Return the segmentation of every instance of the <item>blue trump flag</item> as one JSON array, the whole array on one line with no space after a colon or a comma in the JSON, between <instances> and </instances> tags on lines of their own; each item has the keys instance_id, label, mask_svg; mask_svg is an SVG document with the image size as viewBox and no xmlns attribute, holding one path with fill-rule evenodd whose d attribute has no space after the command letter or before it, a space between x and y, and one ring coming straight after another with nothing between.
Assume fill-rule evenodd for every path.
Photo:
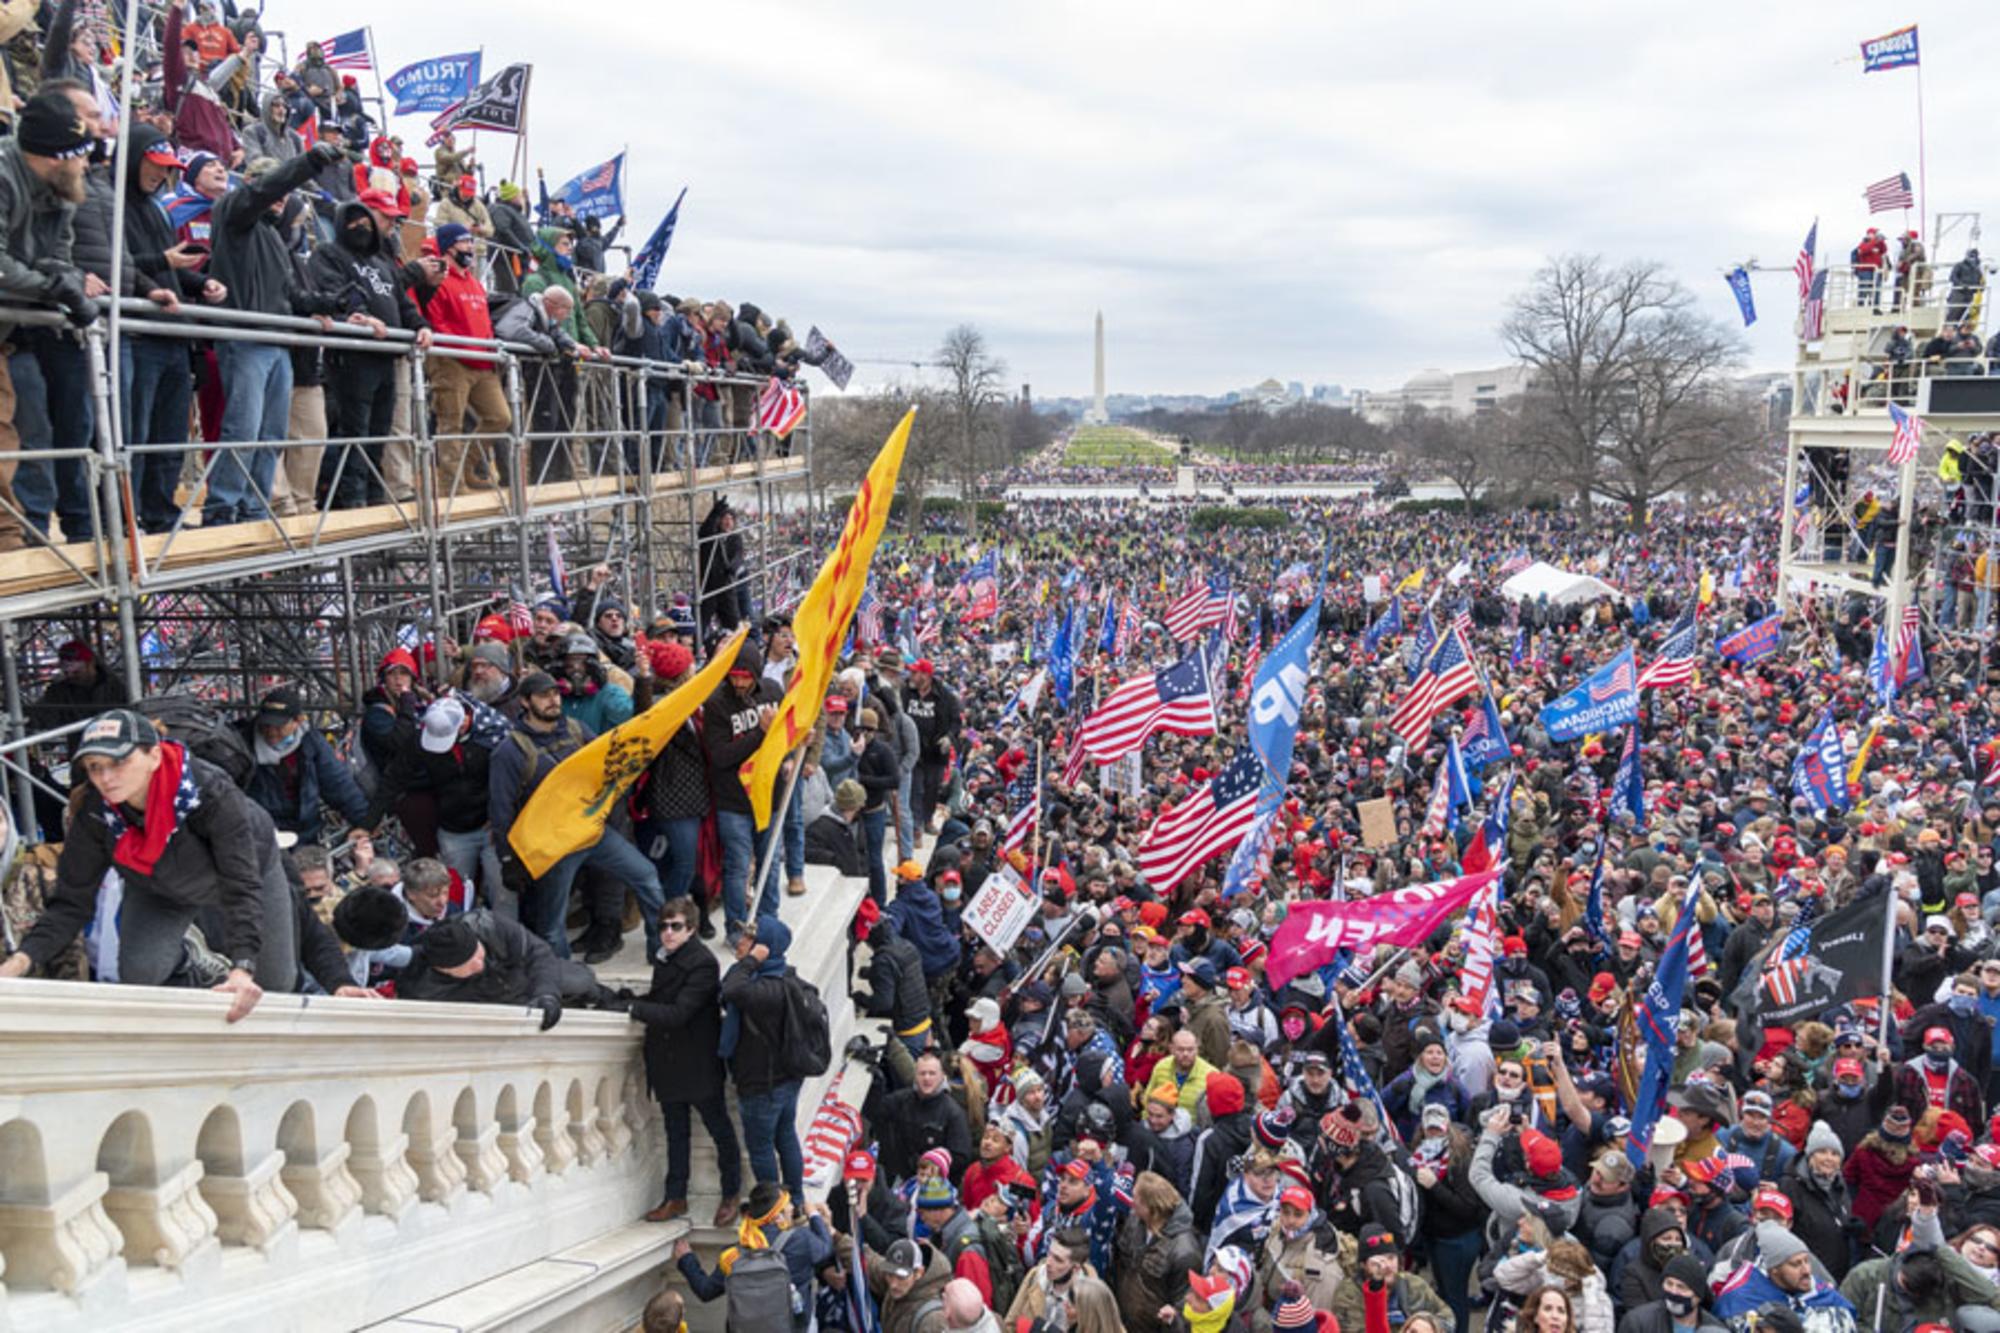
<instances>
[{"instance_id":1,"label":"blue trump flag","mask_svg":"<svg viewBox=\"0 0 2000 1333\"><path fill-rule=\"evenodd\" d=\"M1418 626L1414 642L1414 651L1406 662L1406 680L1413 682L1436 646L1440 636L1431 613L1426 609Z\"/></svg>"},{"instance_id":2,"label":"blue trump flag","mask_svg":"<svg viewBox=\"0 0 2000 1333\"><path fill-rule=\"evenodd\" d=\"M666 255L676 229L678 212L686 193L684 186L674 203L645 244L633 257L633 266L636 284L643 290L654 290Z\"/></svg>"},{"instance_id":3,"label":"blue trump flag","mask_svg":"<svg viewBox=\"0 0 2000 1333\"><path fill-rule=\"evenodd\" d=\"M1890 70L1921 65L1917 25L1913 24L1861 43L1865 73Z\"/></svg>"},{"instance_id":4,"label":"blue trump flag","mask_svg":"<svg viewBox=\"0 0 2000 1333\"><path fill-rule=\"evenodd\" d=\"M1739 265L1726 275L1726 280L1736 300L1746 328L1754 323L1757 317L1748 273L1743 266Z\"/></svg>"},{"instance_id":5,"label":"blue trump flag","mask_svg":"<svg viewBox=\"0 0 2000 1333\"><path fill-rule=\"evenodd\" d=\"M1115 592L1107 592L1099 635L1098 650L1101 654L1108 655L1115 653L1118 624L1118 598Z\"/></svg>"},{"instance_id":6,"label":"blue trump flag","mask_svg":"<svg viewBox=\"0 0 2000 1333\"><path fill-rule=\"evenodd\" d=\"M1612 816L1628 814L1635 826L1643 827L1645 818L1644 803L1644 784L1641 763L1641 746L1637 721L1627 726L1624 747L1614 780L1608 811Z\"/></svg>"},{"instance_id":7,"label":"blue trump flag","mask_svg":"<svg viewBox=\"0 0 2000 1333\"><path fill-rule=\"evenodd\" d=\"M1639 697L1634 647L1628 645L1616 658L1541 710L1540 719L1551 740L1562 742L1573 741L1585 735L1631 724L1638 719Z\"/></svg>"},{"instance_id":8,"label":"blue trump flag","mask_svg":"<svg viewBox=\"0 0 2000 1333\"><path fill-rule=\"evenodd\" d=\"M1401 596L1391 596L1387 609L1363 632L1362 647L1371 656L1377 652L1383 640L1389 635L1403 633L1404 627Z\"/></svg>"},{"instance_id":9,"label":"blue trump flag","mask_svg":"<svg viewBox=\"0 0 2000 1333\"><path fill-rule=\"evenodd\" d=\"M1072 606L1065 614L1050 651L1051 683L1055 702L1058 708L1068 710L1073 691L1075 654L1072 634L1074 611Z\"/></svg>"},{"instance_id":10,"label":"blue trump flag","mask_svg":"<svg viewBox=\"0 0 2000 1333\"><path fill-rule=\"evenodd\" d=\"M1808 801L1815 818L1823 818L1829 811L1845 811L1851 802L1846 775L1852 757L1829 708L1824 710L1794 762L1791 777L1794 792Z\"/></svg>"},{"instance_id":11,"label":"blue trump flag","mask_svg":"<svg viewBox=\"0 0 2000 1333\"><path fill-rule=\"evenodd\" d=\"M573 177L556 190L553 199L568 203L579 218L623 216L624 210L624 172L625 154L621 152L611 160L590 168Z\"/></svg>"},{"instance_id":12,"label":"blue trump flag","mask_svg":"<svg viewBox=\"0 0 2000 1333\"><path fill-rule=\"evenodd\" d=\"M1474 770L1482 769L1488 764L1509 758L1512 752L1510 743L1504 731L1502 719L1489 689L1481 691L1478 707L1472 713L1458 741L1465 761Z\"/></svg>"},{"instance_id":13,"label":"blue trump flag","mask_svg":"<svg viewBox=\"0 0 2000 1333\"><path fill-rule=\"evenodd\" d=\"M443 112L465 100L479 83L482 57L478 51L437 57L413 63L388 76L385 82L385 91L395 98L394 115Z\"/></svg>"},{"instance_id":14,"label":"blue trump flag","mask_svg":"<svg viewBox=\"0 0 2000 1333\"><path fill-rule=\"evenodd\" d=\"M1306 685L1310 677L1309 656L1321 615L1321 601L1317 596L1259 664L1250 694L1247 723L1250 746L1263 764L1266 788L1282 787L1289 775Z\"/></svg>"},{"instance_id":15,"label":"blue trump flag","mask_svg":"<svg viewBox=\"0 0 2000 1333\"><path fill-rule=\"evenodd\" d=\"M1716 650L1725 659L1743 665L1748 665L1776 651L1780 643L1781 615L1775 614L1745 626L1719 641Z\"/></svg>"},{"instance_id":16,"label":"blue trump flag","mask_svg":"<svg viewBox=\"0 0 2000 1333\"><path fill-rule=\"evenodd\" d=\"M1676 1039L1689 977L1689 938L1698 925L1696 917L1699 881L1689 886L1680 915L1650 983L1635 1012L1636 1028L1645 1048L1644 1072L1630 1117L1632 1126L1626 1152L1636 1168L1644 1165L1665 1105L1676 1053Z\"/></svg>"}]
</instances>

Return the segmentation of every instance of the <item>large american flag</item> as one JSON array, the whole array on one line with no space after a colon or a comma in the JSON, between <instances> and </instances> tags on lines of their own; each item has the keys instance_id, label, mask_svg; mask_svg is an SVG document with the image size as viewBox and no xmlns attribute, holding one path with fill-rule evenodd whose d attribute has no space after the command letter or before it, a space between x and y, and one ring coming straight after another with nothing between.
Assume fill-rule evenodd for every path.
<instances>
[{"instance_id":1,"label":"large american flag","mask_svg":"<svg viewBox=\"0 0 2000 1333\"><path fill-rule=\"evenodd\" d=\"M1663 639L1658 655L1641 671L1638 681L1639 689L1685 685L1692 680L1696 656L1696 603L1690 602Z\"/></svg>"},{"instance_id":2,"label":"large american flag","mask_svg":"<svg viewBox=\"0 0 2000 1333\"><path fill-rule=\"evenodd\" d=\"M873 594L872 581L865 586L857 607L854 635L857 645L867 647L882 642L882 609L880 600Z\"/></svg>"},{"instance_id":3,"label":"large american flag","mask_svg":"<svg viewBox=\"0 0 2000 1333\"><path fill-rule=\"evenodd\" d=\"M1246 748L1222 771L1178 805L1155 819L1137 853L1141 876L1157 891L1168 892L1208 859L1232 849L1254 822L1263 766L1254 751Z\"/></svg>"},{"instance_id":4,"label":"large american flag","mask_svg":"<svg viewBox=\"0 0 2000 1333\"><path fill-rule=\"evenodd\" d=\"M782 438L790 434L803 419L806 413L804 398L800 391L790 384L772 375L757 400L756 422L758 430L772 433Z\"/></svg>"},{"instance_id":5,"label":"large american flag","mask_svg":"<svg viewBox=\"0 0 2000 1333\"><path fill-rule=\"evenodd\" d=\"M1207 736L1216 732L1216 711L1212 669L1204 650L1198 649L1171 667L1122 682L1085 721L1074 746L1101 764L1107 764L1141 747L1156 731L1189 736Z\"/></svg>"},{"instance_id":6,"label":"large american flag","mask_svg":"<svg viewBox=\"0 0 2000 1333\"><path fill-rule=\"evenodd\" d=\"M1013 810L1001 844L1001 851L1003 855L1026 846L1037 816L1040 800L1039 765L1032 761L1023 763L1021 770L1008 789L1008 798Z\"/></svg>"},{"instance_id":7,"label":"large american flag","mask_svg":"<svg viewBox=\"0 0 2000 1333\"><path fill-rule=\"evenodd\" d=\"M519 582L515 581L509 583L509 599L506 616L510 628L518 634L526 634L532 631L533 623L531 608Z\"/></svg>"},{"instance_id":8,"label":"large american flag","mask_svg":"<svg viewBox=\"0 0 2000 1333\"><path fill-rule=\"evenodd\" d=\"M1174 640L1183 642L1193 639L1203 630L1222 625L1234 604L1226 579L1218 577L1193 585L1167 608L1162 622Z\"/></svg>"},{"instance_id":9,"label":"large american flag","mask_svg":"<svg viewBox=\"0 0 2000 1333\"><path fill-rule=\"evenodd\" d=\"M1794 265L1795 273L1798 279L1799 298L1802 303L1808 300L1813 288L1816 260L1817 219L1815 219L1803 243Z\"/></svg>"},{"instance_id":10,"label":"large american flag","mask_svg":"<svg viewBox=\"0 0 2000 1333\"><path fill-rule=\"evenodd\" d=\"M368 39L368 31L365 27L319 41L326 66L347 70L368 70L372 68Z\"/></svg>"},{"instance_id":11,"label":"large american flag","mask_svg":"<svg viewBox=\"0 0 2000 1333\"><path fill-rule=\"evenodd\" d=\"M1441 710L1480 687L1479 677L1458 631L1453 627L1444 633L1416 676L1391 719L1391 728L1413 749L1421 750L1425 746L1432 721Z\"/></svg>"},{"instance_id":12,"label":"large american flag","mask_svg":"<svg viewBox=\"0 0 2000 1333\"><path fill-rule=\"evenodd\" d=\"M1892 402L1887 406L1894 427L1888 453L1888 461L1891 465L1900 466L1915 458L1919 450L1925 424L1921 418Z\"/></svg>"},{"instance_id":13,"label":"large american flag","mask_svg":"<svg viewBox=\"0 0 2000 1333\"><path fill-rule=\"evenodd\" d=\"M1776 949L1772 950L1765 962L1759 984L1771 1002L1777 1005L1791 1005L1799 1000L1799 984L1811 961L1807 956L1811 943L1810 926L1801 925L1794 928Z\"/></svg>"},{"instance_id":14,"label":"large american flag","mask_svg":"<svg viewBox=\"0 0 2000 1333\"><path fill-rule=\"evenodd\" d=\"M1866 188L1865 193L1870 213L1908 209L1914 206L1914 198L1908 173L1899 172L1894 175L1871 184Z\"/></svg>"}]
</instances>

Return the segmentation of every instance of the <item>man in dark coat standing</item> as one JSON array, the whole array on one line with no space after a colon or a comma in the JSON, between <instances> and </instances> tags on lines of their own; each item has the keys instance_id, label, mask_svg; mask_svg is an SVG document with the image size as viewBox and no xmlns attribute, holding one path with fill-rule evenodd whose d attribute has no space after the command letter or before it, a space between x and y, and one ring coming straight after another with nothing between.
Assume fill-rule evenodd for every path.
<instances>
[{"instance_id":1,"label":"man in dark coat standing","mask_svg":"<svg viewBox=\"0 0 2000 1333\"><path fill-rule=\"evenodd\" d=\"M644 1056L649 1084L663 1111L668 1140L668 1166L662 1203L645 1215L648 1221L663 1222L686 1214L691 1134L690 1107L699 1113L716 1147L722 1198L711 1225L720 1228L736 1225L741 1191L741 1151L724 1099L724 1070L719 1054L721 1028L720 971L714 953L696 937L699 909L688 894L669 899L662 910L660 948L648 993L631 1005L631 1016L645 1025Z\"/></svg>"}]
</instances>

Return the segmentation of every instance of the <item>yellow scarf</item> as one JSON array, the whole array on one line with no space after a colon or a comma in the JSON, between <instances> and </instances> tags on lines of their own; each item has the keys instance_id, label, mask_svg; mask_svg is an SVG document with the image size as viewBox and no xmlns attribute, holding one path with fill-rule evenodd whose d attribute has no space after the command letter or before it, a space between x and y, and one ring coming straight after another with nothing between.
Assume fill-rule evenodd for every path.
<instances>
[{"instance_id":1,"label":"yellow scarf","mask_svg":"<svg viewBox=\"0 0 2000 1333\"><path fill-rule=\"evenodd\" d=\"M1233 1312L1235 1295L1232 1290L1207 1312L1198 1312L1193 1309L1191 1301L1184 1304L1182 1312L1192 1333L1219 1333L1227 1324Z\"/></svg>"},{"instance_id":2,"label":"yellow scarf","mask_svg":"<svg viewBox=\"0 0 2000 1333\"><path fill-rule=\"evenodd\" d=\"M739 1220L738 1239L740 1248L748 1250L768 1248L769 1243L762 1228L783 1214L790 1204L788 1192L781 1191L775 1204L767 1213L759 1217L744 1216Z\"/></svg>"}]
</instances>

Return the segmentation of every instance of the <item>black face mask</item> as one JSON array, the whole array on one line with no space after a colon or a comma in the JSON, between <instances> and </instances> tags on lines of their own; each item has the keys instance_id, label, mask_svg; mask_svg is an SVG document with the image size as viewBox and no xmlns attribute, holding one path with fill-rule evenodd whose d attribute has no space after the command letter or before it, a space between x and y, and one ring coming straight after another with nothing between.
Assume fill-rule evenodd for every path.
<instances>
[{"instance_id":1,"label":"black face mask","mask_svg":"<svg viewBox=\"0 0 2000 1333\"><path fill-rule=\"evenodd\" d=\"M1669 1292L1663 1292L1663 1303L1672 1315L1679 1318L1685 1318L1693 1313L1699 1304L1697 1298L1691 1294L1685 1295Z\"/></svg>"},{"instance_id":2,"label":"black face mask","mask_svg":"<svg viewBox=\"0 0 2000 1333\"><path fill-rule=\"evenodd\" d=\"M475 252L470 250L455 250L451 252L450 257L455 264L462 268L469 268L474 264Z\"/></svg>"}]
</instances>

